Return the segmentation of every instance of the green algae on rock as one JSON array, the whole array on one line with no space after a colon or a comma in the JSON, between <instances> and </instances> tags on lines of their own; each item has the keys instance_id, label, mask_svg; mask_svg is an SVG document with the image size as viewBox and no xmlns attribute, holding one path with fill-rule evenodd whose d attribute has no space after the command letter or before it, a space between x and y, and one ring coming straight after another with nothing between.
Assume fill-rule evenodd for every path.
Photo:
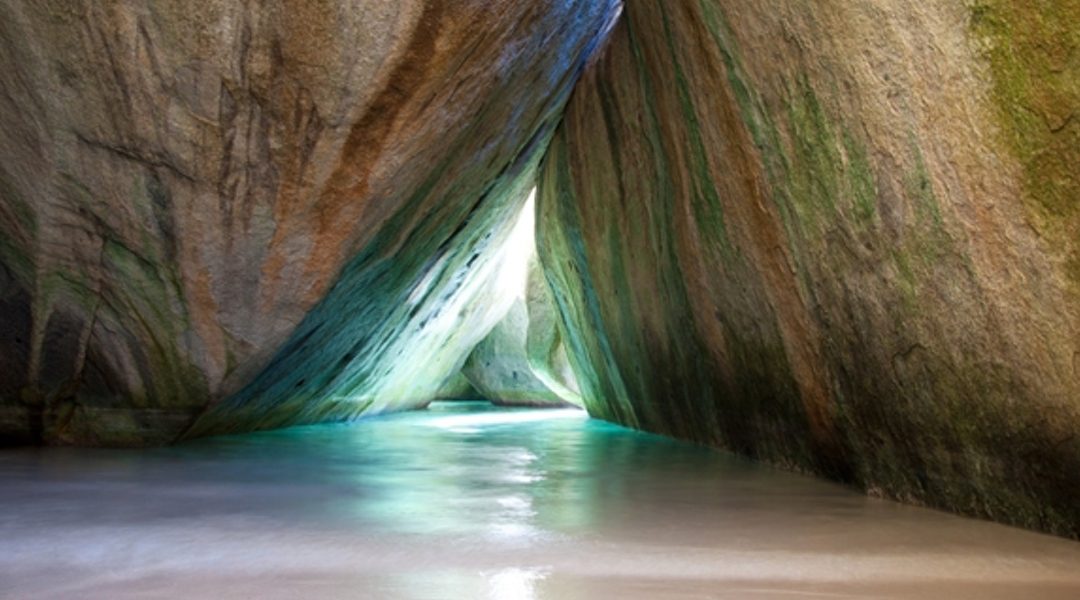
<instances>
[{"instance_id":1,"label":"green algae on rock","mask_svg":"<svg viewBox=\"0 0 1080 600\"><path fill-rule=\"evenodd\" d=\"M1073 284L1073 293L1080 294L1080 159L1080 26L1080 0L1029 2L1014 0L980 0L971 5L971 28L981 57L988 63L993 80L992 95L996 115L1001 125L1001 139L1013 152L1023 171L1022 181L1025 199L1036 217L1033 226L1065 257L1067 273Z\"/></svg>"}]
</instances>

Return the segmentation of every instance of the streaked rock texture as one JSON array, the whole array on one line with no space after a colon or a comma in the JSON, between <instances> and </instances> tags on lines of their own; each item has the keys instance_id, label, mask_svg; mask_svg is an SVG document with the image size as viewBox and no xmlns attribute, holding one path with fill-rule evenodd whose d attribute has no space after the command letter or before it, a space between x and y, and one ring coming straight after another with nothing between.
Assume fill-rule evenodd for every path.
<instances>
[{"instance_id":1,"label":"streaked rock texture","mask_svg":"<svg viewBox=\"0 0 1080 600\"><path fill-rule=\"evenodd\" d=\"M483 297L502 265L500 242L510 233L535 164L581 66L615 14L617 1L352 0L299 2L16 0L0 4L0 333L0 438L7 442L92 443L153 443L198 434L339 418L426 401L500 316Z\"/></svg>"},{"instance_id":2,"label":"streaked rock texture","mask_svg":"<svg viewBox=\"0 0 1080 600\"><path fill-rule=\"evenodd\" d=\"M1024 2L1018 0L938 1L764 2L631 0L611 42L581 80L542 168L539 249L568 332L567 344L588 409L606 419L732 449L760 459L853 482L875 493L1076 537L1080 532L1080 163L1080 1Z\"/></svg>"}]
</instances>

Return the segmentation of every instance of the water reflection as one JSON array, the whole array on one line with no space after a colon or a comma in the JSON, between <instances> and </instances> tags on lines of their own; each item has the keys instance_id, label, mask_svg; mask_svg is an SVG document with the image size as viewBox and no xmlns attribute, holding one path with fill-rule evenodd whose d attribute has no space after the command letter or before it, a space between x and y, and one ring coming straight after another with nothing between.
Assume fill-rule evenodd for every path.
<instances>
[{"instance_id":1,"label":"water reflection","mask_svg":"<svg viewBox=\"0 0 1080 600\"><path fill-rule=\"evenodd\" d=\"M327 507L335 513L350 513L352 518L367 525L400 533L463 535L506 542L535 540L553 531L537 525L536 500L558 485L557 479L579 467L559 461L544 460L531 446L536 444L527 427L542 422L554 445L583 434L584 412L575 410L530 411L495 409L484 403L436 404L421 418L411 414L380 418L377 434L382 444L379 459L351 465L349 477L366 493L337 498L338 507ZM570 502L571 510L587 509L587 503ZM584 519L571 517L573 524Z\"/></svg>"},{"instance_id":2,"label":"water reflection","mask_svg":"<svg viewBox=\"0 0 1080 600\"><path fill-rule=\"evenodd\" d=\"M489 600L533 600L536 596L536 583L546 577L546 573L538 569L507 568L500 571L490 577Z\"/></svg>"},{"instance_id":3,"label":"water reflection","mask_svg":"<svg viewBox=\"0 0 1080 600\"><path fill-rule=\"evenodd\" d=\"M330 425L213 439L152 451L20 450L0 453L0 598L139 598L152 596L292 598L646 598L787 598L802 594L894 598L951 598L1080 597L1080 544L868 498L833 485L750 464L722 454L586 419L581 412L495 409L481 404L437 404L427 411L381 417L351 425Z\"/></svg>"}]
</instances>

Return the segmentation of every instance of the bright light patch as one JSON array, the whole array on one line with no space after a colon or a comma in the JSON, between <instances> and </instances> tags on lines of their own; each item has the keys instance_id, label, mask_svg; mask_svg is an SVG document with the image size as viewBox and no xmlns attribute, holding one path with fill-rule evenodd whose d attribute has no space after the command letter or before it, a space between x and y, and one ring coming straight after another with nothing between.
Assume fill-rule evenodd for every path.
<instances>
[{"instance_id":1,"label":"bright light patch","mask_svg":"<svg viewBox=\"0 0 1080 600\"><path fill-rule=\"evenodd\" d=\"M484 257L475 264L458 265L449 273L445 257L430 268L407 299L408 307L420 307L411 311L408 333L397 337L383 352L400 357L386 373L374 378L377 382L364 398L357 396L355 400L374 399L367 409L368 414L380 412L402 400L409 401L425 394L417 386L442 381L460 366L468 351L484 338L507 313L515 301L524 297L527 286L530 261L535 254L535 189L533 187L508 231L500 228L504 237L495 241L498 245L484 250ZM451 276L463 279L455 293L440 297L436 294ZM353 376L346 371L344 377Z\"/></svg>"},{"instance_id":2,"label":"bright light patch","mask_svg":"<svg viewBox=\"0 0 1080 600\"><path fill-rule=\"evenodd\" d=\"M513 299L524 295L527 285L527 281L530 259L535 253L535 201L536 189L535 186L530 192L513 228L503 247L504 252L501 269L497 280L499 289L499 297Z\"/></svg>"},{"instance_id":3,"label":"bright light patch","mask_svg":"<svg viewBox=\"0 0 1080 600\"><path fill-rule=\"evenodd\" d=\"M530 497L523 495L512 495L498 498L497 503L504 509L511 511L531 512L532 507Z\"/></svg>"},{"instance_id":4,"label":"bright light patch","mask_svg":"<svg viewBox=\"0 0 1080 600\"><path fill-rule=\"evenodd\" d=\"M577 409L546 409L544 410L520 410L456 415L436 418L423 423L427 426L451 430L464 430L477 431L483 427L525 423L556 419L576 419L583 420L588 418L584 411Z\"/></svg>"},{"instance_id":5,"label":"bright light patch","mask_svg":"<svg viewBox=\"0 0 1080 600\"><path fill-rule=\"evenodd\" d=\"M497 572L489 578L489 600L533 600L536 596L535 584L546 578L547 573L538 569L528 569L510 568Z\"/></svg>"}]
</instances>

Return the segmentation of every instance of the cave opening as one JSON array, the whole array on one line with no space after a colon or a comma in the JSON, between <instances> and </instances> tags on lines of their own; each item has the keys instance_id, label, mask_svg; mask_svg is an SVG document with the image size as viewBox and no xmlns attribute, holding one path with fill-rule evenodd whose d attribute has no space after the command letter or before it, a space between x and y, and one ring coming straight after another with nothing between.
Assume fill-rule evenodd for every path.
<instances>
[{"instance_id":1,"label":"cave opening","mask_svg":"<svg viewBox=\"0 0 1080 600\"><path fill-rule=\"evenodd\" d=\"M536 189L535 185L530 187L508 233L493 252L499 261L498 274L490 280L491 292L483 297L496 317L482 337L462 358L460 369L448 378L435 398L484 399L497 406L549 407L554 408L583 407L575 376L567 360L559 324L555 322L552 296L540 267L536 244ZM480 256L479 252L466 263L467 268Z\"/></svg>"}]
</instances>

